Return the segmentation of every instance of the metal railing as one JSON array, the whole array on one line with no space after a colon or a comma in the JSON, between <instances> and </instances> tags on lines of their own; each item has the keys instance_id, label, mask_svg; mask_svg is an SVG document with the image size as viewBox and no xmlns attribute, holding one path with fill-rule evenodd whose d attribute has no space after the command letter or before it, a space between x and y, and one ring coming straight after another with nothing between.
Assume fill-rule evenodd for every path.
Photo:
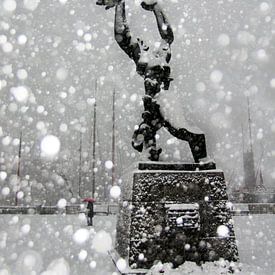
<instances>
[{"instance_id":1,"label":"metal railing","mask_svg":"<svg viewBox=\"0 0 275 275\"><path fill-rule=\"evenodd\" d=\"M76 204L72 205L68 205L64 208L59 208L56 206L45 206L41 205L33 206L0 206L0 214L38 214L42 215L63 214L74 215L72 214L86 213L87 210L85 204ZM245 204L234 204L231 210L232 216L263 214L275 214L275 203L253 203ZM119 210L119 204L103 203L97 202L99 203L94 203L94 211L95 215L114 215L118 214Z\"/></svg>"},{"instance_id":2,"label":"metal railing","mask_svg":"<svg viewBox=\"0 0 275 275\"><path fill-rule=\"evenodd\" d=\"M0 214L38 214L42 215L65 214L69 214L67 215L74 214L85 213L87 210L85 205L83 204L77 204L73 205L68 205L64 208L59 208L56 206L44 206L40 205L34 206L0 206ZM95 215L116 215L118 212L118 208L119 208L118 204L95 203L94 206L94 211Z\"/></svg>"}]
</instances>

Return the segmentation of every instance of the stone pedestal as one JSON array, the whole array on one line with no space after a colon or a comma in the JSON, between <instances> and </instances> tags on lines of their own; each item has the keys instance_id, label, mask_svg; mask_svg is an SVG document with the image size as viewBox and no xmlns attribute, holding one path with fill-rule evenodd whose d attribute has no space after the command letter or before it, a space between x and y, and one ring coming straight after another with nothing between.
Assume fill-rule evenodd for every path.
<instances>
[{"instance_id":1,"label":"stone pedestal","mask_svg":"<svg viewBox=\"0 0 275 275\"><path fill-rule=\"evenodd\" d=\"M134 172L133 179L126 182L123 192L123 201L121 205L117 228L117 240L116 249L120 256L128 259L130 268L151 268L155 261L171 262L176 266L181 264L185 261L193 261L197 262L217 260L222 257L227 260L234 261L238 260L238 254L228 200L223 172L215 169L215 164L200 165L196 164L184 164L154 163L139 163L139 170Z\"/></svg>"}]
</instances>

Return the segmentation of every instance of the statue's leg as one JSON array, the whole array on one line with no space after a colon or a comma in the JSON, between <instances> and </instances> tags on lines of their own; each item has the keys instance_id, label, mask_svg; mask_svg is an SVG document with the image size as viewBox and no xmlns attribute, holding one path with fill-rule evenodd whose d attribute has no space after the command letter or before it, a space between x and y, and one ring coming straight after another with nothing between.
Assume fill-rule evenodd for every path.
<instances>
[{"instance_id":1,"label":"statue's leg","mask_svg":"<svg viewBox=\"0 0 275 275\"><path fill-rule=\"evenodd\" d=\"M144 106L144 111L142 115L143 120L138 129L134 132L132 144L135 149L141 152L143 149L148 150L150 155L149 159L152 160L157 161L161 152L161 148L157 148L156 141L155 137L157 132L163 125L164 121L162 116L160 112L160 107L156 100L154 100L154 96L160 91L160 85L157 79L149 78L145 78L145 88L146 94L143 98Z\"/></svg>"},{"instance_id":2,"label":"statue's leg","mask_svg":"<svg viewBox=\"0 0 275 275\"><path fill-rule=\"evenodd\" d=\"M145 95L143 98L144 106L144 111L142 115L143 120L140 124L137 130L135 130L133 137L132 144L135 149L140 152L144 149L149 151L150 155L160 154L161 150L157 148L155 136L157 131L163 126L163 120L159 110L159 106L157 102L149 95ZM150 157L150 159L158 160L155 155L154 157Z\"/></svg>"},{"instance_id":3,"label":"statue's leg","mask_svg":"<svg viewBox=\"0 0 275 275\"><path fill-rule=\"evenodd\" d=\"M199 163L200 159L205 158L207 155L206 146L205 135L202 133L193 133L184 128L176 128L171 125L170 122L166 121L165 120L164 125L173 136L177 138L188 142L195 162Z\"/></svg>"},{"instance_id":4,"label":"statue's leg","mask_svg":"<svg viewBox=\"0 0 275 275\"><path fill-rule=\"evenodd\" d=\"M164 122L160 112L160 107L156 100L154 100L151 96L147 95L143 97L144 105L144 110L143 117L144 121L150 125L150 129L149 133L145 138L145 140L144 145L147 150L149 147L149 155L150 153L149 159L153 161L158 161L162 150L161 148L157 147L156 140L156 134L159 129L163 126L163 122Z\"/></svg>"},{"instance_id":5,"label":"statue's leg","mask_svg":"<svg viewBox=\"0 0 275 275\"><path fill-rule=\"evenodd\" d=\"M164 125L172 135L177 138L188 142L195 162L199 163L201 159L205 158L207 155L206 146L205 135L201 133L194 133L184 128L177 128L172 126L169 122L164 119L161 113L159 104L150 96L146 95L143 99L144 103L143 122L140 124L138 129L134 132L133 141L133 147L137 150L141 152L143 148L149 150L151 160L158 160L159 156L161 152L161 149L157 149L156 143L155 136L158 130Z\"/></svg>"}]
</instances>

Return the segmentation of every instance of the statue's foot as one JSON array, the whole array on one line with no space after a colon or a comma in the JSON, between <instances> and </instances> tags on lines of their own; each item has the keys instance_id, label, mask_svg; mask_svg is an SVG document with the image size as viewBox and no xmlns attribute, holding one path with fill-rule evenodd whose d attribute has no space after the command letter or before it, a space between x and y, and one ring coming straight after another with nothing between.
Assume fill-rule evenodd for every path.
<instances>
[{"instance_id":1,"label":"statue's foot","mask_svg":"<svg viewBox=\"0 0 275 275\"><path fill-rule=\"evenodd\" d=\"M132 147L139 152L142 152L143 148L143 142L141 143L139 143L133 140L132 143Z\"/></svg>"},{"instance_id":2,"label":"statue's foot","mask_svg":"<svg viewBox=\"0 0 275 275\"><path fill-rule=\"evenodd\" d=\"M201 159L207 157L206 143L205 139L205 135L202 133L198 133L192 132L184 128L180 128L174 127L171 125L169 121L165 121L165 126L170 133L175 137L181 140L187 141L189 144L195 163L199 163Z\"/></svg>"},{"instance_id":3,"label":"statue's foot","mask_svg":"<svg viewBox=\"0 0 275 275\"><path fill-rule=\"evenodd\" d=\"M199 164L200 167L207 167L207 170L211 170L216 169L216 164L214 160L209 158L210 157L207 157L200 159Z\"/></svg>"},{"instance_id":4,"label":"statue's foot","mask_svg":"<svg viewBox=\"0 0 275 275\"><path fill-rule=\"evenodd\" d=\"M149 151L149 159L152 161L159 161L159 157L162 151L162 150L160 147L159 149L151 148Z\"/></svg>"},{"instance_id":5,"label":"statue's foot","mask_svg":"<svg viewBox=\"0 0 275 275\"><path fill-rule=\"evenodd\" d=\"M145 0L141 2L142 9L143 7L144 9L149 11L153 11L155 6L157 3L157 1L155 0Z\"/></svg>"},{"instance_id":6,"label":"statue's foot","mask_svg":"<svg viewBox=\"0 0 275 275\"><path fill-rule=\"evenodd\" d=\"M196 134L190 133L188 142L194 159L195 163L200 163L200 162L202 159L207 157L206 145L205 136L204 134Z\"/></svg>"}]
</instances>

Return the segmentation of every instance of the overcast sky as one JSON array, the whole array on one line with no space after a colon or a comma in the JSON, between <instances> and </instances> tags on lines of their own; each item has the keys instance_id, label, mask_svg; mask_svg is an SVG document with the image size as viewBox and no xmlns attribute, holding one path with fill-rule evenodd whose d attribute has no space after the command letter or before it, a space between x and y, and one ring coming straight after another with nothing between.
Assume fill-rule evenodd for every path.
<instances>
[{"instance_id":1,"label":"overcast sky","mask_svg":"<svg viewBox=\"0 0 275 275\"><path fill-rule=\"evenodd\" d=\"M43 162L40 155L40 143L44 136L51 134L59 138L61 147L58 159L52 161L51 167L61 166L71 178L77 177L78 154L80 130L83 138L84 162L89 159L92 124L93 98L96 98L98 110L97 151L98 167L102 174L105 170L104 162L111 159L111 130L112 90L116 89L116 102L117 178L121 176L130 164L139 160L140 156L131 147L131 138L135 124L140 124L142 111L143 79L136 74L134 64L120 49L114 40L113 33L114 8L106 11L91 0L30 0L26 1L1 0L0 19L0 108L1 170L10 174L15 172L16 163L14 159L19 149L17 139L22 128L24 138L23 153L24 173L39 181L37 169L29 161L34 159ZM201 128L206 134L209 155L217 162L218 168L223 169L234 184L241 183L243 174L242 169L242 145L241 128L243 124L246 147L248 142L247 131L247 95L251 104L252 127L256 167L261 161L265 181L268 186L274 186L275 174L275 69L274 61L275 51L275 9L273 1L241 0L209 0L205 1L183 0L165 0L162 5L174 29L175 40L172 46L172 57L171 64L173 80L168 97L176 98L170 111L175 113L178 118L191 122ZM151 45L160 39L153 14L144 10L138 5L138 1L128 0L127 14L133 36L144 38ZM160 130L160 145L164 150L163 159L169 161L193 161L187 144L183 142L175 142L165 130ZM27 98L16 98L17 93L22 91L22 86L27 89ZM97 94L94 89L96 78L99 84ZM7 179L1 186L7 185Z\"/></svg>"}]
</instances>

